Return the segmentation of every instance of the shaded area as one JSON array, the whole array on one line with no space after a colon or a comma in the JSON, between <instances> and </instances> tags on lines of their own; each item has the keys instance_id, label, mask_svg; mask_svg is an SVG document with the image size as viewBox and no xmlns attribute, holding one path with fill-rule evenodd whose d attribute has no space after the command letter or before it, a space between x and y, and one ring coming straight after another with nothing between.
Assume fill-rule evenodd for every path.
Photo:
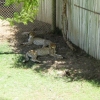
<instances>
[{"instance_id":1,"label":"shaded area","mask_svg":"<svg viewBox=\"0 0 100 100\"><path fill-rule=\"evenodd\" d=\"M7 40L12 48L13 48L13 52L16 53L21 54L25 54L28 50L33 49L40 48L40 46L32 45L28 46L24 46L20 45L21 43L26 42L28 37L23 35L22 36L22 32L29 31L35 30L33 31L36 32L38 36L43 38L48 39L56 43L57 45L57 53L63 56L65 58L63 59L55 59L52 57L48 56L38 57L38 58L41 62L41 64L34 63L30 61L26 63L22 63L23 58L24 60L24 55L16 56L15 62L14 65L17 68L31 68L37 72L38 73L47 73L52 74L52 71L57 70L55 71L60 71L69 70L67 71L71 74L68 76L67 77L71 79L70 82L72 81L76 81L85 80L89 81L98 86L100 86L100 61L93 58L84 52L84 51L77 47L77 51L75 52L71 51L66 44L62 36L56 34L52 34L50 31L51 27L50 25L36 20L34 23L30 23L27 25L20 24L16 24L12 29L12 27L7 29L7 33L9 31L12 33L10 34L9 32L9 38L8 36L5 38L6 35L4 34L0 41L6 39L8 39ZM7 27L7 25L3 25L3 27ZM57 78L56 76L55 78ZM97 83L99 84L96 84Z\"/></svg>"},{"instance_id":2,"label":"shaded area","mask_svg":"<svg viewBox=\"0 0 100 100\"><path fill-rule=\"evenodd\" d=\"M21 43L29 41L28 40L28 36L22 35L23 32L29 32L34 30L34 32L40 35L40 37L46 38L47 37L42 35L42 34L46 34L50 31L50 27L52 27L48 24L44 23L41 22L40 24L40 22L36 20L35 22L34 20L34 24L32 23L27 24L29 25L17 24L16 24L14 28L15 34L12 35L12 38L8 38L8 42L10 42L10 45L13 46L13 50L16 52L22 53L26 53L28 50L33 49L41 47L39 46L34 45L26 46L21 45Z\"/></svg>"}]
</instances>

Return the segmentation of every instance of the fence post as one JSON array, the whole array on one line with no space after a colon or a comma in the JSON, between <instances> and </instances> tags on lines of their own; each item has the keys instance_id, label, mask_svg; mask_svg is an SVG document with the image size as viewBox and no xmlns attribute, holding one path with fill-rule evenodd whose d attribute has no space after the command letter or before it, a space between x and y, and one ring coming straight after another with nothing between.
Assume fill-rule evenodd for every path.
<instances>
[{"instance_id":1,"label":"fence post","mask_svg":"<svg viewBox=\"0 0 100 100\"><path fill-rule=\"evenodd\" d=\"M56 30L56 0L52 0L52 21L51 30L54 34Z\"/></svg>"}]
</instances>

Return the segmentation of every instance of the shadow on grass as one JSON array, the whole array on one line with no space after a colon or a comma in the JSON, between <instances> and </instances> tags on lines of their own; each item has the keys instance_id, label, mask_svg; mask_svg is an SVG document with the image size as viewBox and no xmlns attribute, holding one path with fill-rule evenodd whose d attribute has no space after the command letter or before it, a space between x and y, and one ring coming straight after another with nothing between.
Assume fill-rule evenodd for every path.
<instances>
[{"instance_id":1,"label":"shadow on grass","mask_svg":"<svg viewBox=\"0 0 100 100\"><path fill-rule=\"evenodd\" d=\"M0 55L7 54L5 55L11 54L15 54L15 53L16 52L0 52ZM18 54L20 53L16 53L17 54Z\"/></svg>"},{"instance_id":2,"label":"shadow on grass","mask_svg":"<svg viewBox=\"0 0 100 100\"><path fill-rule=\"evenodd\" d=\"M27 25L20 24L16 24L15 30L17 29L16 33L11 35L13 36L7 40L12 48L13 46L13 52L21 54L25 54L28 50L33 49L39 48L37 47L39 46L32 45L28 46L24 46L20 45L21 43L26 42L28 37L26 36L24 36L20 33L27 31L31 31L36 28L36 31L34 31L38 34L42 34L40 36L40 37L48 39L56 43L57 43L57 53L62 55L66 58L65 59L56 61L52 58L48 57L49 58L43 57L45 58L39 58L40 62L41 60L42 62L41 64L37 64L30 61L26 63L24 63L21 61L25 58L21 55L20 56L16 54L17 55L14 60L14 67L17 68L32 68L38 73L42 72L43 73L49 73L54 70L59 71L66 70L66 69L70 72L70 76L67 77L70 78L70 82L75 81L86 80L93 84L97 86L97 84L100 85L100 61L98 61L85 53L85 52L80 49L79 48L78 52L72 52L68 47L63 39L63 37L56 34L46 34L50 32L50 28L51 26L45 23L38 21L33 22L35 23L30 23ZM43 34L40 33L45 33Z\"/></svg>"},{"instance_id":3,"label":"shadow on grass","mask_svg":"<svg viewBox=\"0 0 100 100\"><path fill-rule=\"evenodd\" d=\"M93 63L91 63L90 64L90 66L86 66L83 62L83 65L81 64L83 67L82 67L76 63L78 63L79 62L75 60L75 59L70 62L72 63L68 63L71 61L69 59L57 60L55 61L52 57L46 60L42 60L42 58L38 58L41 62L40 64L32 62L33 61L30 61L26 63L24 63L22 62L24 58L25 57L21 55L19 56L20 55L16 56L14 62L15 60L14 67L17 68L21 68L25 69L30 68L36 72L43 76L45 73L45 75L47 74L52 75L52 73L56 71L57 72L61 71L64 72L67 68L67 70L70 74L71 75L67 75L63 76L56 73L54 76L55 79L59 79L60 78L64 79L65 82L81 81L87 80L85 81L87 81L95 86L96 86L100 87L100 75L99 70L100 72L99 62L97 61L96 60L97 64L98 65L93 65ZM90 62L92 61L93 62L94 60L95 59L90 59Z\"/></svg>"},{"instance_id":4,"label":"shadow on grass","mask_svg":"<svg viewBox=\"0 0 100 100\"><path fill-rule=\"evenodd\" d=\"M15 58L13 59L14 61L13 68L24 68L22 69L33 68L31 67L35 64L33 62L23 63L24 57L24 56L20 54L19 56L19 54L15 54Z\"/></svg>"}]
</instances>

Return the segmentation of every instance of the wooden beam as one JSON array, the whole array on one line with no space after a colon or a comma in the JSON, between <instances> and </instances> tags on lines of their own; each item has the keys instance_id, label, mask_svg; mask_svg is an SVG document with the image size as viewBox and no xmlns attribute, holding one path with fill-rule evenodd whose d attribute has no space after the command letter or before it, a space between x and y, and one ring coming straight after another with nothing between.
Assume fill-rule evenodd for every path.
<instances>
[{"instance_id":1,"label":"wooden beam","mask_svg":"<svg viewBox=\"0 0 100 100\"><path fill-rule=\"evenodd\" d=\"M56 30L56 0L52 0L52 24L51 29L54 34Z\"/></svg>"}]
</instances>

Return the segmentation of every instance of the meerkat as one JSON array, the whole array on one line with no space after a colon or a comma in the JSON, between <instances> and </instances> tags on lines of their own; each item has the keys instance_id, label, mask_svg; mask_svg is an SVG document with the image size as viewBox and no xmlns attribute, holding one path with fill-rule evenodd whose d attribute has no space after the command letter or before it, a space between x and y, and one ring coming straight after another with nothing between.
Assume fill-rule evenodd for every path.
<instances>
[{"instance_id":1,"label":"meerkat","mask_svg":"<svg viewBox=\"0 0 100 100\"><path fill-rule=\"evenodd\" d=\"M28 36L30 32L23 32L22 35Z\"/></svg>"},{"instance_id":2,"label":"meerkat","mask_svg":"<svg viewBox=\"0 0 100 100\"><path fill-rule=\"evenodd\" d=\"M31 61L35 62L39 62L40 63L39 59L38 61L37 58L39 56L43 56L47 55L54 56L55 58L56 50L56 44L52 43L48 46L50 47L44 47L39 49L33 50L28 51L25 55L25 60L22 62L26 62L29 61L29 58L32 58L30 59Z\"/></svg>"},{"instance_id":3,"label":"meerkat","mask_svg":"<svg viewBox=\"0 0 100 100\"><path fill-rule=\"evenodd\" d=\"M30 33L34 34L35 35L36 35L35 30L36 32L37 28L35 28L30 31L22 32L22 35L29 36Z\"/></svg>"},{"instance_id":4,"label":"meerkat","mask_svg":"<svg viewBox=\"0 0 100 100\"><path fill-rule=\"evenodd\" d=\"M42 47L44 47L49 46L52 42L49 40L44 39L36 37L35 38L36 34L32 32L30 32L29 35L28 42L22 43L22 45L31 45L32 43L36 45L42 45Z\"/></svg>"}]
</instances>

